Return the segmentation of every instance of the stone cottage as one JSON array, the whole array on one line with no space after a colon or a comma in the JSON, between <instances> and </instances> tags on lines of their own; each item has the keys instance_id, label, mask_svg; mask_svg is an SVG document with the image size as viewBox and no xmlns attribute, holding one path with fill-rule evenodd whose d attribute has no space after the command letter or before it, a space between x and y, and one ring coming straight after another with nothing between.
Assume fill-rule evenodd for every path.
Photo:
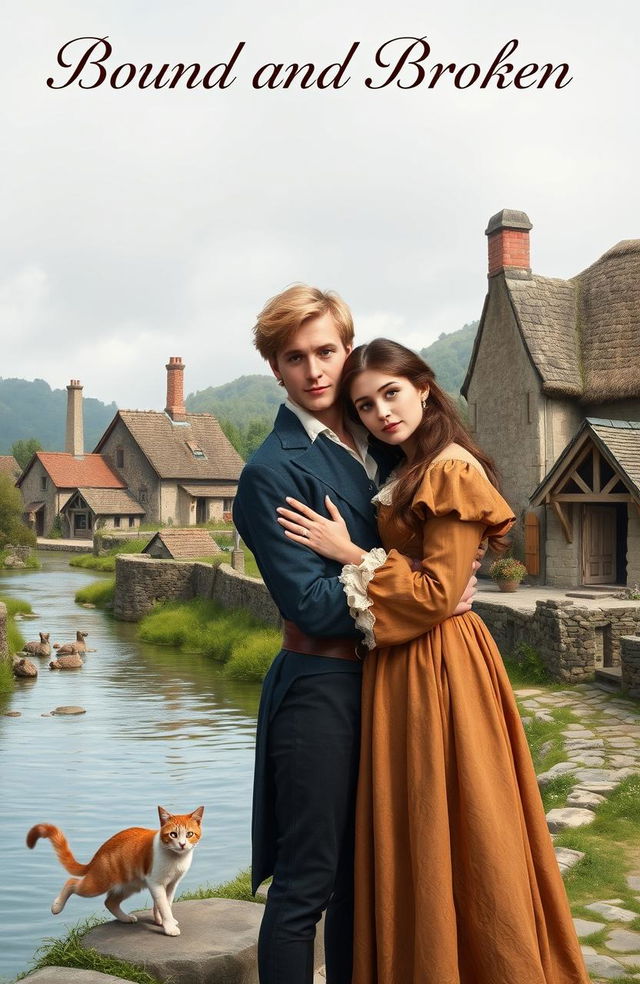
<instances>
[{"instance_id":1,"label":"stone cottage","mask_svg":"<svg viewBox=\"0 0 640 984\"><path fill-rule=\"evenodd\" d=\"M216 418L209 414L187 414L184 402L184 364L180 357L172 357L167 365L167 398L165 411L119 410L95 449L120 475L131 493L146 512L146 520L182 526L189 526L211 520L229 518L241 470L244 462L225 436Z\"/></svg>"},{"instance_id":2,"label":"stone cottage","mask_svg":"<svg viewBox=\"0 0 640 984\"><path fill-rule=\"evenodd\" d=\"M50 452L40 451L34 454L17 483L23 495L25 518L39 536L45 536L53 529L56 518L60 519L61 532L64 537L90 539L96 525L129 524L130 516L139 524L139 509L128 494L123 480L100 454L83 454L82 387L78 380L72 380L67 388L68 395L65 452ZM95 497L91 506L87 500L99 492L109 492L109 509L106 513L97 509Z\"/></svg>"},{"instance_id":3,"label":"stone cottage","mask_svg":"<svg viewBox=\"0 0 640 984\"><path fill-rule=\"evenodd\" d=\"M25 505L25 517L38 536L46 536L58 517L64 537L91 538L95 529L130 529L138 527L143 520L184 526L229 517L243 461L227 439L215 418L209 414L188 414L184 406L183 389L184 364L180 357L172 357L167 367L167 405L164 412L129 410L118 411L92 454L85 454L83 445L82 388L78 380L72 380L67 388L68 394L65 452L36 452L18 482Z\"/></svg>"},{"instance_id":4,"label":"stone cottage","mask_svg":"<svg viewBox=\"0 0 640 984\"><path fill-rule=\"evenodd\" d=\"M532 274L530 259L530 222L526 213L505 209L488 220L488 292L462 393L468 401L471 430L481 445L495 458L502 475L504 491L519 520L515 535L516 552L522 551L531 577L552 585L640 583L640 316L640 240L621 241L583 272L568 280Z\"/></svg>"}]
</instances>

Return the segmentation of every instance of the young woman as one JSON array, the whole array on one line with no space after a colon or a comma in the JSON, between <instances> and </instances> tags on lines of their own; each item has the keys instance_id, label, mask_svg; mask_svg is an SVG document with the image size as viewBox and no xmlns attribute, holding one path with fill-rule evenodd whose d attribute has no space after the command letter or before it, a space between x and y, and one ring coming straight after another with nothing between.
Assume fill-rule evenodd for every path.
<instances>
[{"instance_id":1,"label":"young woman","mask_svg":"<svg viewBox=\"0 0 640 984\"><path fill-rule=\"evenodd\" d=\"M335 504L327 500L328 519L290 498L279 519L289 538L343 564L342 580L352 614L368 645L363 678L363 725L357 813L354 984L589 984L546 822L535 775L516 704L495 643L480 618L472 612L451 618L481 539L497 547L515 518L498 491L494 464L470 440L451 401L437 385L432 370L416 355L397 343L380 338L351 352L341 378L345 400L376 439L401 447L405 457L393 480L378 493L378 525L383 547L366 552L350 540Z\"/></svg>"}]
</instances>

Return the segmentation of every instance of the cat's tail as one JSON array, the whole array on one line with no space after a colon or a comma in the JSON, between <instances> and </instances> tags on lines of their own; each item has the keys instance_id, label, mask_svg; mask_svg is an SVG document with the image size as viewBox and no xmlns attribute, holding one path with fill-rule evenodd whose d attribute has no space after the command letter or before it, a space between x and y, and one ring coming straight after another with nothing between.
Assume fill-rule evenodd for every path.
<instances>
[{"instance_id":1,"label":"cat's tail","mask_svg":"<svg viewBox=\"0 0 640 984\"><path fill-rule=\"evenodd\" d=\"M30 829L26 838L27 847L33 848L40 837L50 839L57 856L64 868L72 875L85 875L90 866L78 863L70 850L66 837L58 827L48 824L37 824Z\"/></svg>"}]
</instances>

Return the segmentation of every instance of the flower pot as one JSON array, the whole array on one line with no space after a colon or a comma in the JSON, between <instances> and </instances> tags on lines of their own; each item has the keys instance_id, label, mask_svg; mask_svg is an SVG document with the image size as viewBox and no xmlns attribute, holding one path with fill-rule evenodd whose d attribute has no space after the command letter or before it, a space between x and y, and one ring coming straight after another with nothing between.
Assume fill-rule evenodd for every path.
<instances>
[{"instance_id":1,"label":"flower pot","mask_svg":"<svg viewBox=\"0 0 640 984\"><path fill-rule=\"evenodd\" d=\"M505 592L514 592L518 590L520 582L515 580L497 580L496 582L500 591Z\"/></svg>"}]
</instances>

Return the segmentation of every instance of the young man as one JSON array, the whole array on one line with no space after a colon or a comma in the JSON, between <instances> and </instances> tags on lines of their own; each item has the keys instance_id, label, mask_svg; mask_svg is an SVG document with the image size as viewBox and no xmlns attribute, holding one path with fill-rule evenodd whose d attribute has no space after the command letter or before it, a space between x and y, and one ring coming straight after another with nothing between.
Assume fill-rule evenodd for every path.
<instances>
[{"instance_id":1,"label":"young man","mask_svg":"<svg viewBox=\"0 0 640 984\"><path fill-rule=\"evenodd\" d=\"M338 507L354 541L367 550L379 545L372 497L398 460L394 448L370 449L365 430L344 420L337 394L341 371L353 343L353 321L348 307L337 295L299 284L270 299L259 316L254 330L256 346L288 394L269 436L243 469L234 506L234 524L255 556L262 576L284 619L284 644L265 679L258 721L253 823L253 891L273 873L258 947L260 984L312 984L315 927L325 909L326 984L351 984L353 920L353 831L359 750L361 662L355 652L360 636L348 611L338 564L292 543L278 523L276 509L291 495L325 515L327 494ZM466 591L458 610L469 610Z\"/></svg>"}]
</instances>

